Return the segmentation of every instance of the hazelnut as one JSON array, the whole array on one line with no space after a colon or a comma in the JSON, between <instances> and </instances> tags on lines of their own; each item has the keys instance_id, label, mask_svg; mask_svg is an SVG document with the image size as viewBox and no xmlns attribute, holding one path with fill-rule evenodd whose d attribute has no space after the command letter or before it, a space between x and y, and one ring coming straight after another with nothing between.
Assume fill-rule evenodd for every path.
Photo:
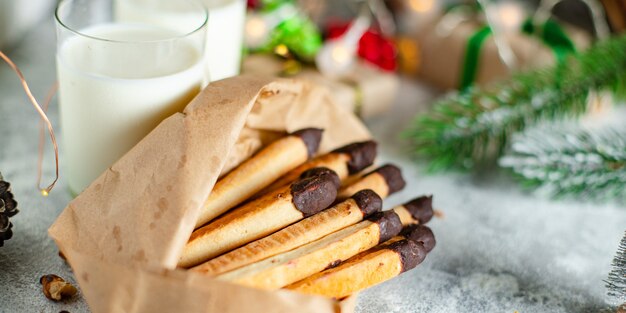
<instances>
[{"instance_id":1,"label":"hazelnut","mask_svg":"<svg viewBox=\"0 0 626 313\"><path fill-rule=\"evenodd\" d=\"M65 298L71 297L77 293L77 289L71 284L67 282L62 278L56 275L52 274L41 276L40 281L43 287L43 292L46 297L51 300L59 301Z\"/></svg>"}]
</instances>

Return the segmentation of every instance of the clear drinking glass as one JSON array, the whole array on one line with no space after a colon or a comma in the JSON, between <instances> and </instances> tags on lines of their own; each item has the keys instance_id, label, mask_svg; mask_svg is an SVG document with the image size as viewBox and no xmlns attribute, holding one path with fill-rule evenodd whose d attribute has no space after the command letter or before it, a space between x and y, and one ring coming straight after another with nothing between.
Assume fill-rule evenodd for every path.
<instances>
[{"instance_id":1,"label":"clear drinking glass","mask_svg":"<svg viewBox=\"0 0 626 313\"><path fill-rule=\"evenodd\" d=\"M120 19L116 14L117 0L62 0L56 9L57 39L57 68L64 157L69 188L74 195L80 192L168 116L181 110L199 91L207 79L205 60L205 43L208 14L202 3L192 0L142 0L143 12L142 19ZM172 27L154 22L174 14L184 14L186 23Z\"/></svg>"}]
</instances>

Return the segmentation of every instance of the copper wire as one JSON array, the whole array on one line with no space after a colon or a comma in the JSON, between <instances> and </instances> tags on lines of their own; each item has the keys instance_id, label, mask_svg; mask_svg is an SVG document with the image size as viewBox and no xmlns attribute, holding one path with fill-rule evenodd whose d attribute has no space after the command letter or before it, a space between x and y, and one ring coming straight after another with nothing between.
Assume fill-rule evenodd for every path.
<instances>
[{"instance_id":1,"label":"copper wire","mask_svg":"<svg viewBox=\"0 0 626 313\"><path fill-rule=\"evenodd\" d=\"M38 177L37 186L45 197L48 193L53 189L59 178L59 161L58 146L52 125L47 116L44 110L47 109L48 104L52 97L53 92L52 90L56 91L56 84L48 95L48 99L46 101L45 109L42 109L33 95L22 73L13 61L0 50L0 56L14 71L17 75L27 96L40 117L43 124L47 127L53 147L55 156L55 166L56 168L54 181L46 188L39 188L41 178L43 155L43 141L40 139L39 150L40 152L38 168Z\"/></svg>"}]
</instances>

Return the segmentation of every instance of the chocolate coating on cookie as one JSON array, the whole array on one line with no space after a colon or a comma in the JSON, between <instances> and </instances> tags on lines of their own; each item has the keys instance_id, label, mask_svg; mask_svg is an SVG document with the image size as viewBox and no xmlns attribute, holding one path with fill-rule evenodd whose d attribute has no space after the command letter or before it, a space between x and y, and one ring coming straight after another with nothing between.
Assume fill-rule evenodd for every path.
<instances>
[{"instance_id":1,"label":"chocolate coating on cookie","mask_svg":"<svg viewBox=\"0 0 626 313\"><path fill-rule=\"evenodd\" d=\"M410 201L403 205L410 213L413 218L419 221L420 224L424 224L431 220L434 214L432 206L432 196L423 196Z\"/></svg>"},{"instance_id":2,"label":"chocolate coating on cookie","mask_svg":"<svg viewBox=\"0 0 626 313\"><path fill-rule=\"evenodd\" d=\"M374 213L379 212L382 208L382 198L371 189L365 189L367 190L362 190L358 192L351 197L356 203L359 208L363 214L363 216L368 216Z\"/></svg>"},{"instance_id":3,"label":"chocolate coating on cookie","mask_svg":"<svg viewBox=\"0 0 626 313\"><path fill-rule=\"evenodd\" d=\"M382 212L375 213L368 218L369 221L379 224L379 230L380 234L379 243L385 242L400 233L402 229L402 225L401 221L399 217L395 212L391 211L386 211Z\"/></svg>"},{"instance_id":4,"label":"chocolate coating on cookie","mask_svg":"<svg viewBox=\"0 0 626 313\"><path fill-rule=\"evenodd\" d=\"M350 160L347 164L348 170L350 175L355 174L373 164L375 158L377 154L377 142L371 141L366 141L353 143L339 148L333 151L337 153L345 153L350 156Z\"/></svg>"},{"instance_id":5,"label":"chocolate coating on cookie","mask_svg":"<svg viewBox=\"0 0 626 313\"><path fill-rule=\"evenodd\" d=\"M319 147L321 140L323 129L315 128L305 128L292 133L291 135L300 137L306 145L307 149L308 156L309 158L313 157L316 153Z\"/></svg>"},{"instance_id":6,"label":"chocolate coating on cookie","mask_svg":"<svg viewBox=\"0 0 626 313\"><path fill-rule=\"evenodd\" d=\"M396 166L391 164L387 164L375 170L369 174L377 173L381 175L385 180L388 186L389 190L388 194L392 194L403 189L406 184L402 176L401 170Z\"/></svg>"},{"instance_id":7,"label":"chocolate coating on cookie","mask_svg":"<svg viewBox=\"0 0 626 313\"><path fill-rule=\"evenodd\" d=\"M402 269L401 272L404 272L416 267L418 265L423 262L427 254L426 250L423 245L414 241L405 239L393 243L389 245L388 249L394 251L399 254L402 265Z\"/></svg>"},{"instance_id":8,"label":"chocolate coating on cookie","mask_svg":"<svg viewBox=\"0 0 626 313\"><path fill-rule=\"evenodd\" d=\"M299 180L292 184L291 187L292 202L297 209L303 213L304 217L311 216L328 207L335 201L337 194L337 176L334 172L332 173L319 175Z\"/></svg>"},{"instance_id":9,"label":"chocolate coating on cookie","mask_svg":"<svg viewBox=\"0 0 626 313\"><path fill-rule=\"evenodd\" d=\"M427 252L430 252L434 248L436 244L436 240L434 234L430 228L426 226L419 224L421 225L412 225L405 227L400 234L410 240L423 244L423 245Z\"/></svg>"},{"instance_id":10,"label":"chocolate coating on cookie","mask_svg":"<svg viewBox=\"0 0 626 313\"><path fill-rule=\"evenodd\" d=\"M299 178L302 179L309 178L322 175L331 175L331 177L335 178L334 183L336 184L336 188L339 189L341 182L339 177L336 173L336 172L326 167L316 167L305 171L301 174Z\"/></svg>"}]
</instances>

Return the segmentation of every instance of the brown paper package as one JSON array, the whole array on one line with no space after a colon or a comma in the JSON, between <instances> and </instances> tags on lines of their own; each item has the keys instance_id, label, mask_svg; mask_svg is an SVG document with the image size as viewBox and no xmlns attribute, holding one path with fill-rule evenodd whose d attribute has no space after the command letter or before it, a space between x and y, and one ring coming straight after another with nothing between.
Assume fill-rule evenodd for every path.
<instances>
[{"instance_id":1,"label":"brown paper package","mask_svg":"<svg viewBox=\"0 0 626 313\"><path fill-rule=\"evenodd\" d=\"M382 71L360 60L354 68L341 79L326 77L314 68L306 66L293 77L300 79L307 80L311 82L328 88L337 104L346 110L357 113L361 118L368 118L383 114L389 110L396 97L399 86L399 78L395 73ZM284 61L271 55L254 54L245 58L242 67L244 73L271 75L279 75L283 70Z\"/></svg>"},{"instance_id":2,"label":"brown paper package","mask_svg":"<svg viewBox=\"0 0 626 313\"><path fill-rule=\"evenodd\" d=\"M326 89L303 82L243 75L210 84L180 113L170 116L104 173L67 206L48 231L67 258L92 312L222 312L226 313L271 312L353 312L355 297L340 301L319 297L313 297L286 291L268 292L217 281L201 274L175 269L180 254L192 231L203 200L207 197L218 177L250 156L276 133L290 132L305 127L318 127L326 130L319 151L323 153L350 142L370 139L369 133L355 116L335 104Z\"/></svg>"},{"instance_id":3,"label":"brown paper package","mask_svg":"<svg viewBox=\"0 0 626 313\"><path fill-rule=\"evenodd\" d=\"M474 21L463 22L452 30L449 34L442 36L435 30L439 21L438 17L423 27L415 36L420 50L420 58L419 77L442 89L455 89L459 88L468 40L477 31L482 27ZM508 42L519 63L519 69L523 70L552 65L556 60L552 50L536 38L518 32L507 36ZM479 85L483 85L509 77L511 72L500 58L493 36L489 36L484 42L481 48L475 82ZM585 50L590 44L590 37L583 31L570 27L564 27L578 50Z\"/></svg>"}]
</instances>

